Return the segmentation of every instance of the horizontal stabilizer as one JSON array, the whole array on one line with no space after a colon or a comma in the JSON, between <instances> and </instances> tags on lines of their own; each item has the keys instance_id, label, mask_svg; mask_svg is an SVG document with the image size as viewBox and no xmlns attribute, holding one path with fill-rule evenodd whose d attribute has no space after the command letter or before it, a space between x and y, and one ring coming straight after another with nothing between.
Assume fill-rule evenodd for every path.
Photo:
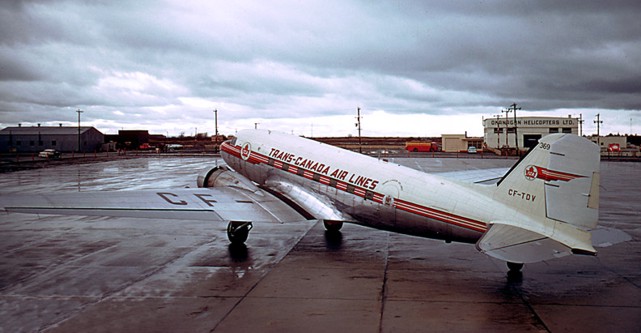
<instances>
[{"instance_id":1,"label":"horizontal stabilizer","mask_svg":"<svg viewBox=\"0 0 641 333\"><path fill-rule=\"evenodd\" d=\"M476 244L478 250L495 258L510 262L519 263L529 263L547 260L566 256L573 253L578 254L591 254L595 256L596 252L591 245L584 242L589 241L589 235L584 234L587 232L576 229L560 228L558 235L553 231L549 234L545 235L544 233L526 229L513 223L497 222L493 222L489 229L481 239Z\"/></svg>"},{"instance_id":2,"label":"horizontal stabilizer","mask_svg":"<svg viewBox=\"0 0 641 333\"><path fill-rule=\"evenodd\" d=\"M629 241L633 238L630 235L621 230L600 226L595 229L590 231L592 238L592 242L594 247L607 247L624 242Z\"/></svg>"},{"instance_id":3,"label":"horizontal stabilizer","mask_svg":"<svg viewBox=\"0 0 641 333\"><path fill-rule=\"evenodd\" d=\"M448 179L468 183L480 184L487 185L496 184L509 170L509 168L489 168L491 169L468 170L434 173L432 174Z\"/></svg>"}]
</instances>

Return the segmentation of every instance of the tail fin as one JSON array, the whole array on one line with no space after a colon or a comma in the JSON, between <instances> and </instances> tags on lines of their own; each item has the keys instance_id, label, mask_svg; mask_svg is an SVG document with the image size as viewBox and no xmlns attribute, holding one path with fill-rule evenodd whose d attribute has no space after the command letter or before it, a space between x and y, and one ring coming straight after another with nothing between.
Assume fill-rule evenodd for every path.
<instances>
[{"instance_id":1,"label":"tail fin","mask_svg":"<svg viewBox=\"0 0 641 333\"><path fill-rule=\"evenodd\" d=\"M545 137L500 181L493 195L494 199L504 203L516 211L512 216L503 216L490 223L490 228L477 243L477 248L488 255L511 262L520 263L535 262L571 254L596 254L591 241L591 234L586 230L595 228L598 221L599 179L599 147L584 138L569 134L553 134Z\"/></svg>"},{"instance_id":2,"label":"tail fin","mask_svg":"<svg viewBox=\"0 0 641 333\"><path fill-rule=\"evenodd\" d=\"M596 227L598 220L599 188L599 166L600 162L599 147L587 139L571 134L553 134L544 137L498 184L495 199L510 205L531 216L543 217L573 225L581 229L592 229Z\"/></svg>"}]
</instances>

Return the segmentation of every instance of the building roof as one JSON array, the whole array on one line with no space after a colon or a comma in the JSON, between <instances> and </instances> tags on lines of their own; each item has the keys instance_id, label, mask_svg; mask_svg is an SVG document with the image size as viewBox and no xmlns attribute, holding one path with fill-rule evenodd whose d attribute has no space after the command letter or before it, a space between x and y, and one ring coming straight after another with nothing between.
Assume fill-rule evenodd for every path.
<instances>
[{"instance_id":1,"label":"building roof","mask_svg":"<svg viewBox=\"0 0 641 333\"><path fill-rule=\"evenodd\" d=\"M1 130L0 131L0 135L39 135L37 134L46 135L78 135L78 127L71 127L49 126L37 126L29 127L21 126L19 127L7 127ZM80 127L81 134L92 129L99 131L93 127Z\"/></svg>"}]
</instances>

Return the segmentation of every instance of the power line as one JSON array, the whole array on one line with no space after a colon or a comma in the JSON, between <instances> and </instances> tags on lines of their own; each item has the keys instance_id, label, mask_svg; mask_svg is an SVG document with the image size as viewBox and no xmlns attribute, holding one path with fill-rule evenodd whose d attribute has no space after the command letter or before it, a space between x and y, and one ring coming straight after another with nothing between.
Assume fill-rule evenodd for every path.
<instances>
[{"instance_id":1,"label":"power line","mask_svg":"<svg viewBox=\"0 0 641 333\"><path fill-rule=\"evenodd\" d=\"M511 107L514 113L514 127L515 141L517 157L518 156L520 157L519 145L518 144L517 124L517 117L516 112L517 110L521 110L521 107L518 107L517 109L517 105L518 104L514 103L509 107Z\"/></svg>"},{"instance_id":2,"label":"power line","mask_svg":"<svg viewBox=\"0 0 641 333\"><path fill-rule=\"evenodd\" d=\"M596 120L593 122L597 124L597 143L599 147L601 146L600 143L600 124L604 123L602 122L604 121L600 120L600 114L597 114L596 116Z\"/></svg>"},{"instance_id":3,"label":"power line","mask_svg":"<svg viewBox=\"0 0 641 333\"><path fill-rule=\"evenodd\" d=\"M357 121L356 126L358 129L359 148L359 153L362 153L362 149L361 132L361 122L360 107L357 107L357 118L356 116Z\"/></svg>"},{"instance_id":4,"label":"power line","mask_svg":"<svg viewBox=\"0 0 641 333\"><path fill-rule=\"evenodd\" d=\"M85 112L79 109L76 111L78 114L78 136L77 151L79 154L81 147L81 113Z\"/></svg>"}]
</instances>

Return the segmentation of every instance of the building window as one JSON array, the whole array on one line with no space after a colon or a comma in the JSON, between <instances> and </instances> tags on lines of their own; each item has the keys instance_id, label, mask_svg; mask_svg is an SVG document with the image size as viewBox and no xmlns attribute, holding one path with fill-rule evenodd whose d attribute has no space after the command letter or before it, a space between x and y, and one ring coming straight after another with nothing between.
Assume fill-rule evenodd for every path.
<instances>
[{"instance_id":1,"label":"building window","mask_svg":"<svg viewBox=\"0 0 641 333\"><path fill-rule=\"evenodd\" d=\"M493 131L495 134L503 133L503 128L494 128Z\"/></svg>"},{"instance_id":2,"label":"building window","mask_svg":"<svg viewBox=\"0 0 641 333\"><path fill-rule=\"evenodd\" d=\"M35 146L35 141L34 140L30 140L30 146Z\"/></svg>"},{"instance_id":3,"label":"building window","mask_svg":"<svg viewBox=\"0 0 641 333\"><path fill-rule=\"evenodd\" d=\"M557 128L549 128L549 133L559 133L559 129Z\"/></svg>"},{"instance_id":4,"label":"building window","mask_svg":"<svg viewBox=\"0 0 641 333\"><path fill-rule=\"evenodd\" d=\"M55 146L54 147L57 145L57 141L56 140L52 140L51 142L51 146Z\"/></svg>"},{"instance_id":5,"label":"building window","mask_svg":"<svg viewBox=\"0 0 641 333\"><path fill-rule=\"evenodd\" d=\"M515 128L513 127L511 128L507 128L507 133L515 133Z\"/></svg>"},{"instance_id":6,"label":"building window","mask_svg":"<svg viewBox=\"0 0 641 333\"><path fill-rule=\"evenodd\" d=\"M16 146L21 146L21 140L16 140Z\"/></svg>"},{"instance_id":7,"label":"building window","mask_svg":"<svg viewBox=\"0 0 641 333\"><path fill-rule=\"evenodd\" d=\"M562 128L562 133L572 133L572 129L570 128Z\"/></svg>"},{"instance_id":8,"label":"building window","mask_svg":"<svg viewBox=\"0 0 641 333\"><path fill-rule=\"evenodd\" d=\"M42 140L41 139L38 143L39 146L43 146L44 144Z\"/></svg>"}]
</instances>

